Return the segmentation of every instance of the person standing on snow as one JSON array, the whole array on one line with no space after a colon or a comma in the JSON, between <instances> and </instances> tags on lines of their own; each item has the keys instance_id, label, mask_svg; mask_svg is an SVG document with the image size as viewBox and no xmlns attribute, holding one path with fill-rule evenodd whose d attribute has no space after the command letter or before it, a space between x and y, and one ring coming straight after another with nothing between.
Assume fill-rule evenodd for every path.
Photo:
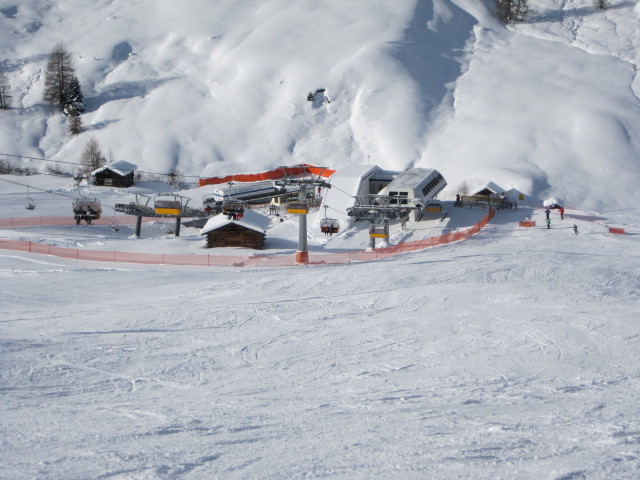
<instances>
[{"instance_id":1,"label":"person standing on snow","mask_svg":"<svg viewBox=\"0 0 640 480\"><path fill-rule=\"evenodd\" d=\"M564 209L565 208L561 207L560 206L559 211L561 219L562 221L564 218Z\"/></svg>"},{"instance_id":2,"label":"person standing on snow","mask_svg":"<svg viewBox=\"0 0 640 480\"><path fill-rule=\"evenodd\" d=\"M548 220L550 219L550 209L547 207L545 211L547 221Z\"/></svg>"},{"instance_id":3,"label":"person standing on snow","mask_svg":"<svg viewBox=\"0 0 640 480\"><path fill-rule=\"evenodd\" d=\"M575 223L573 227L574 229L574 234L577 235L578 235L578 227Z\"/></svg>"}]
</instances>

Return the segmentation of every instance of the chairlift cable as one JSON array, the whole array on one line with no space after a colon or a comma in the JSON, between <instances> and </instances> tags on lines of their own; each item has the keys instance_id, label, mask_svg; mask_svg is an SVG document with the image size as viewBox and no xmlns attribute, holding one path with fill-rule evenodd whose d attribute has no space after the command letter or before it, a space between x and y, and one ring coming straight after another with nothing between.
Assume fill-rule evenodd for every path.
<instances>
[{"instance_id":1,"label":"chairlift cable","mask_svg":"<svg viewBox=\"0 0 640 480\"><path fill-rule=\"evenodd\" d=\"M73 200L81 196L87 196L82 194L72 196L64 193L51 191L28 184L24 184L19 182L17 182L0 177L0 181L2 181L29 188L53 195L56 195ZM106 206L111 208L115 210L115 206L108 204L103 204Z\"/></svg>"},{"instance_id":2,"label":"chairlift cable","mask_svg":"<svg viewBox=\"0 0 640 480\"><path fill-rule=\"evenodd\" d=\"M72 165L78 167L85 166L79 163L60 160L56 160L44 158L33 157L22 155L11 154L0 152L0 155L8 157L38 161L51 162L55 163L62 164ZM136 172L141 173L152 175L170 175L171 173L152 172L140 170L136 170ZM187 178L193 178L198 179L203 177L194 175L187 175L183 174L182 177Z\"/></svg>"}]
</instances>

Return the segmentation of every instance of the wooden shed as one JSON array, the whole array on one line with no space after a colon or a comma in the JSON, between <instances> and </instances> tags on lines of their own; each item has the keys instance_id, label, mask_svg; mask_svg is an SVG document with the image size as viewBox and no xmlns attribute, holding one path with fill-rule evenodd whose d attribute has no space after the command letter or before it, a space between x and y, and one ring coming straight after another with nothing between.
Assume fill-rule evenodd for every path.
<instances>
[{"instance_id":1,"label":"wooden shed","mask_svg":"<svg viewBox=\"0 0 640 480\"><path fill-rule=\"evenodd\" d=\"M270 218L255 212L246 208L244 214L240 220L234 220L225 214L220 214L210 218L201 231L201 235L206 236L206 248L232 247L240 247L256 249L263 249L266 236L266 229L271 222Z\"/></svg>"},{"instance_id":2,"label":"wooden shed","mask_svg":"<svg viewBox=\"0 0 640 480\"><path fill-rule=\"evenodd\" d=\"M128 187L134 185L134 176L137 165L135 165L125 161L114 161L99 168L93 171L90 175L93 183L97 185L121 187Z\"/></svg>"}]
</instances>

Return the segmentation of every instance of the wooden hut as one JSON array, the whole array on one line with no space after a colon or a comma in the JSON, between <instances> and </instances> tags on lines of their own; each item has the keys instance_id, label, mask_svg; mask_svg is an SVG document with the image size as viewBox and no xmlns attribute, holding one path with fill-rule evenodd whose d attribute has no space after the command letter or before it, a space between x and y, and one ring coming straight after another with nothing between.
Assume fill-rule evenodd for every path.
<instances>
[{"instance_id":1,"label":"wooden hut","mask_svg":"<svg viewBox=\"0 0 640 480\"><path fill-rule=\"evenodd\" d=\"M227 214L220 214L210 218L201 231L201 235L206 236L206 248L231 247L240 247L256 249L263 249L266 235L266 230L272 220L268 217L260 214L246 208L241 218L234 220L232 216Z\"/></svg>"},{"instance_id":2,"label":"wooden hut","mask_svg":"<svg viewBox=\"0 0 640 480\"><path fill-rule=\"evenodd\" d=\"M95 185L122 187L128 187L134 185L134 175L137 165L135 165L125 161L114 161L95 170L90 174L92 181Z\"/></svg>"}]
</instances>

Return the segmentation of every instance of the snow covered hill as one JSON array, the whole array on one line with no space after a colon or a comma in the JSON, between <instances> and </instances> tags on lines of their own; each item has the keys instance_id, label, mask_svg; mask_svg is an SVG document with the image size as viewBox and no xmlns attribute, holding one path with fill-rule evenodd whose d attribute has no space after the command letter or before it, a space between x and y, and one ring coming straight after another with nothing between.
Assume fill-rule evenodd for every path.
<instances>
[{"instance_id":1,"label":"snow covered hill","mask_svg":"<svg viewBox=\"0 0 640 480\"><path fill-rule=\"evenodd\" d=\"M336 168L362 162L397 170L409 164L438 168L452 187L490 182L524 191L528 198L518 211L502 211L478 234L461 242L373 262L317 267L199 267L91 262L0 249L0 479L112 480L237 478L426 479L636 480L640 461L640 327L637 318L640 287L639 155L640 151L639 4L628 0L612 0L609 10L596 12L590 0L531 0L530 22L506 28L494 21L490 0L185 0L178 2L143 0L0 0L0 58L12 84L13 109L0 112L0 153L77 162L87 140L95 135L105 150L148 171L163 172L174 167L195 176L261 171L277 165L308 162ZM42 103L43 71L49 51L60 40L71 50L87 99L86 132L72 140L65 134L64 119ZM0 185L0 216L70 216L71 178L42 175L18 178L3 175ZM0 232L3 237L111 250L115 235L83 225L54 229L24 227ZM137 253L165 252L192 243L190 253L201 252L199 233L179 238L149 231L149 236L116 238ZM546 230L540 200L560 197L570 208ZM105 206L128 196L132 190L88 187L105 196ZM326 87L323 101L307 102L307 92ZM531 215L538 228L519 228L524 215ZM27 194L36 199L36 210L24 210ZM154 194L154 184L140 183L135 189ZM609 234L609 226L624 227L624 235Z\"/></svg>"},{"instance_id":2,"label":"snow covered hill","mask_svg":"<svg viewBox=\"0 0 640 480\"><path fill-rule=\"evenodd\" d=\"M623 236L608 233L610 218L569 210L562 221L554 211L551 230L543 227L544 211L525 207L515 211L501 211L479 234L456 244L401 255L382 261L320 267L187 267L82 261L0 249L0 479L113 480L238 478L422 479L629 480L637 478L640 456L640 325L637 320L640 285L640 223L636 212L617 212L614 219L627 230ZM112 248L113 240L101 227L80 225L57 230L29 226L11 230L25 239L47 233L55 244ZM148 227L142 239L126 239L138 253L165 252L181 240L164 235L153 238ZM70 200L39 191L35 195L38 214L70 216ZM2 211L25 212L23 191L13 183L0 190ZM67 192L60 176L29 177L49 192ZM518 221L529 214L539 227L518 228ZM450 209L454 218L469 209Z\"/></svg>"},{"instance_id":3,"label":"snow covered hill","mask_svg":"<svg viewBox=\"0 0 640 480\"><path fill-rule=\"evenodd\" d=\"M633 0L613 0L606 11L596 11L590 0L530 0L531 14L528 23L506 28L495 21L490 0L447 0L340 2L261 0L192 0L177 2L99 0L88 5L81 0L2 0L0 7L0 59L11 84L13 110L0 112L0 153L77 162L84 144L94 135L112 158L139 164L143 170L162 173L177 168L187 175L202 176L259 171L280 165L308 162L335 168L366 162L398 170L407 165L434 167L442 171L453 189L494 181L507 189L515 187L537 198L558 197L577 209L620 209L640 200L636 186L640 176L640 81L638 75L640 6ZM86 96L85 133L72 139L66 133L64 118L42 103L43 71L49 51L61 40L70 51ZM318 88L326 88L326 103L307 102L306 95ZM44 170L43 161L30 163Z\"/></svg>"}]
</instances>

